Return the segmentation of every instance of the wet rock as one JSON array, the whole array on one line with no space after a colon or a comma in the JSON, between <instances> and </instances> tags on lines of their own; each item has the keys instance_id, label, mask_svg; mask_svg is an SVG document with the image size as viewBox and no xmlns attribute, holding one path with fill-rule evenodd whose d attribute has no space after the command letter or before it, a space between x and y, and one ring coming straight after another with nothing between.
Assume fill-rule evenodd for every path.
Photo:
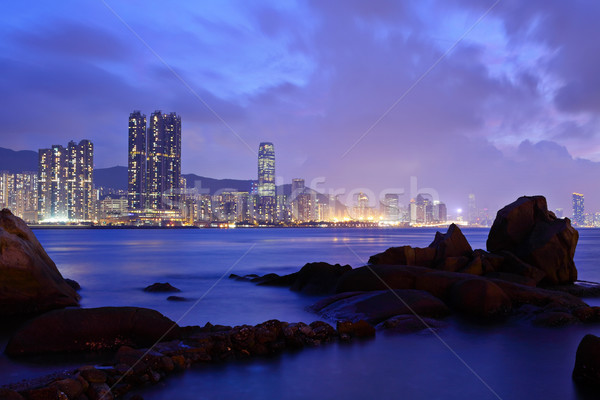
<instances>
[{"instance_id":1,"label":"wet rock","mask_svg":"<svg viewBox=\"0 0 600 400\"><path fill-rule=\"evenodd\" d=\"M570 325L580 322L576 317L569 313L563 312L543 312L538 314L533 321L534 325L546 327L556 327Z\"/></svg>"},{"instance_id":2,"label":"wet rock","mask_svg":"<svg viewBox=\"0 0 600 400\"><path fill-rule=\"evenodd\" d=\"M385 290L389 288L396 289L413 289L415 286L415 280L416 274L412 269L397 265L370 265L354 269L344 274L339 280L335 291L336 293L362 291Z\"/></svg>"},{"instance_id":3,"label":"wet rock","mask_svg":"<svg viewBox=\"0 0 600 400\"><path fill-rule=\"evenodd\" d=\"M175 323L158 312L150 309L133 307L104 307L100 308L55 310L42 315L30 321L14 333L7 346L5 352L10 356L59 352L93 351L115 349L123 345L128 345L140 347L150 346L169 331L163 340L171 340L178 336L179 328Z\"/></svg>"},{"instance_id":4,"label":"wet rock","mask_svg":"<svg viewBox=\"0 0 600 400\"><path fill-rule=\"evenodd\" d=\"M22 392L23 397L28 400L69 400L66 394L62 392L55 387L48 386L41 388L29 390Z\"/></svg>"},{"instance_id":5,"label":"wet rock","mask_svg":"<svg viewBox=\"0 0 600 400\"><path fill-rule=\"evenodd\" d=\"M456 283L451 287L450 294L450 301L452 308L468 316L483 319L490 319L508 315L512 308L512 304L511 300L502 289L492 282L485 279L468 279Z\"/></svg>"},{"instance_id":6,"label":"wet rock","mask_svg":"<svg viewBox=\"0 0 600 400\"><path fill-rule=\"evenodd\" d=\"M92 366L87 366L79 369L80 376L88 382L91 383L105 383L107 379L107 374L103 371L99 370Z\"/></svg>"},{"instance_id":7,"label":"wet rock","mask_svg":"<svg viewBox=\"0 0 600 400\"><path fill-rule=\"evenodd\" d=\"M594 335L588 334L582 340L577 348L575 364L572 374L573 380L579 384L600 388L600 338Z\"/></svg>"},{"instance_id":8,"label":"wet rock","mask_svg":"<svg viewBox=\"0 0 600 400\"><path fill-rule=\"evenodd\" d=\"M399 334L417 332L425 330L437 330L447 325L446 324L435 319L418 317L413 315L398 315L400 316L395 316L380 323L374 328L377 330L383 330L389 333L401 333Z\"/></svg>"},{"instance_id":9,"label":"wet rock","mask_svg":"<svg viewBox=\"0 0 600 400\"><path fill-rule=\"evenodd\" d=\"M113 400L114 396L109 387L106 383L91 383L87 391L87 394L90 400Z\"/></svg>"},{"instance_id":10,"label":"wet rock","mask_svg":"<svg viewBox=\"0 0 600 400\"><path fill-rule=\"evenodd\" d=\"M160 283L158 282L151 285L150 285L143 289L146 292L181 292L181 290L172 286L170 283L166 282L164 283Z\"/></svg>"},{"instance_id":11,"label":"wet rock","mask_svg":"<svg viewBox=\"0 0 600 400\"><path fill-rule=\"evenodd\" d=\"M76 291L82 290L81 289L81 287L79 283L72 279L66 278L64 279L67 284Z\"/></svg>"},{"instance_id":12,"label":"wet rock","mask_svg":"<svg viewBox=\"0 0 600 400\"><path fill-rule=\"evenodd\" d=\"M55 388L67 395L69 399L73 399L81 395L86 389L80 380L71 378L64 379L53 382L50 386Z\"/></svg>"},{"instance_id":13,"label":"wet rock","mask_svg":"<svg viewBox=\"0 0 600 400\"><path fill-rule=\"evenodd\" d=\"M9 400L25 400L23 396L22 396L17 392L13 390L0 388L0 399Z\"/></svg>"},{"instance_id":14,"label":"wet rock","mask_svg":"<svg viewBox=\"0 0 600 400\"><path fill-rule=\"evenodd\" d=\"M338 321L336 327L337 331L340 336L344 336L362 338L373 337L376 335L376 331L374 327L365 320L359 320L355 322L346 320L344 321Z\"/></svg>"},{"instance_id":15,"label":"wet rock","mask_svg":"<svg viewBox=\"0 0 600 400\"><path fill-rule=\"evenodd\" d=\"M525 263L543 272L545 276L541 282L548 284L554 284L573 283L577 278L577 272L573 259L578 238L578 232L572 227L568 218L560 219L547 209L546 199L542 196L523 196L499 211L488 236L487 245L488 251L495 253L507 251L513 254Z\"/></svg>"},{"instance_id":16,"label":"wet rock","mask_svg":"<svg viewBox=\"0 0 600 400\"><path fill-rule=\"evenodd\" d=\"M24 221L14 215L7 209L3 209L0 213L0 316L41 313L49 310L78 305L79 296L75 291L64 279L31 230Z\"/></svg>"},{"instance_id":17,"label":"wet rock","mask_svg":"<svg viewBox=\"0 0 600 400\"><path fill-rule=\"evenodd\" d=\"M416 313L423 316L436 317L443 317L449 314L449 310L444 303L427 292L416 290L383 290L360 293L353 296L341 299L317 311L327 319L342 320L347 320L353 322L364 320L372 324L376 324L391 317L396 315Z\"/></svg>"},{"instance_id":18,"label":"wet rock","mask_svg":"<svg viewBox=\"0 0 600 400\"><path fill-rule=\"evenodd\" d=\"M186 298L185 297L172 295L173 296L168 296L167 299L169 301L171 301L184 302L189 300Z\"/></svg>"}]
</instances>

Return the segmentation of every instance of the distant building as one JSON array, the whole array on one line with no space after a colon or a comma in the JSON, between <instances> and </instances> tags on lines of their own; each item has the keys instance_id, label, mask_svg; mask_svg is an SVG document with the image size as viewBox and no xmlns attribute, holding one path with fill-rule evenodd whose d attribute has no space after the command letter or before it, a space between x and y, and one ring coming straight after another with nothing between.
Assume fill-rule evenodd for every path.
<instances>
[{"instance_id":1,"label":"distant building","mask_svg":"<svg viewBox=\"0 0 600 400\"><path fill-rule=\"evenodd\" d=\"M95 219L95 199L93 191L93 144L86 139L78 143L71 141L66 149L59 145L54 145L49 149L39 149L38 191L38 211L40 220L50 220L65 221L69 220L88 221Z\"/></svg>"},{"instance_id":2,"label":"distant building","mask_svg":"<svg viewBox=\"0 0 600 400\"><path fill-rule=\"evenodd\" d=\"M13 174L6 171L0 171L0 209L5 208L10 209L13 214L23 219L29 223L34 223L38 221L37 208L37 172L28 172Z\"/></svg>"},{"instance_id":3,"label":"distant building","mask_svg":"<svg viewBox=\"0 0 600 400\"><path fill-rule=\"evenodd\" d=\"M263 142L259 144L258 161L258 214L261 222L274 223L276 219L276 196L275 173L275 154L273 144L269 142Z\"/></svg>"},{"instance_id":4,"label":"distant building","mask_svg":"<svg viewBox=\"0 0 600 400\"><path fill-rule=\"evenodd\" d=\"M147 154L147 140L146 135L147 123L146 116L139 111L135 111L129 115L128 150L128 191L127 198L129 210L136 211L140 211L146 209L146 176Z\"/></svg>"},{"instance_id":5,"label":"distant building","mask_svg":"<svg viewBox=\"0 0 600 400\"><path fill-rule=\"evenodd\" d=\"M573 193L572 195L573 217L573 221L574 225L579 226L585 226L584 211L584 195L579 193Z\"/></svg>"},{"instance_id":6,"label":"distant building","mask_svg":"<svg viewBox=\"0 0 600 400\"><path fill-rule=\"evenodd\" d=\"M555 210L555 214L557 218L563 218L563 208L558 208Z\"/></svg>"},{"instance_id":7,"label":"distant building","mask_svg":"<svg viewBox=\"0 0 600 400\"><path fill-rule=\"evenodd\" d=\"M478 212L476 203L475 194L469 194L468 197L468 207L467 222L471 225L478 225L479 223Z\"/></svg>"},{"instance_id":8,"label":"distant building","mask_svg":"<svg viewBox=\"0 0 600 400\"><path fill-rule=\"evenodd\" d=\"M128 215L128 198L124 196L114 199L109 196L104 199L99 201L98 214L98 220L106 220L117 219Z\"/></svg>"},{"instance_id":9,"label":"distant building","mask_svg":"<svg viewBox=\"0 0 600 400\"><path fill-rule=\"evenodd\" d=\"M400 217L399 202L399 195L392 193L387 193L384 197L382 204L382 216L384 220L389 221L399 221Z\"/></svg>"},{"instance_id":10,"label":"distant building","mask_svg":"<svg viewBox=\"0 0 600 400\"><path fill-rule=\"evenodd\" d=\"M146 178L147 208L153 210L178 210L180 206L181 149L181 118L174 113L164 114L159 110L151 114L147 136L147 163Z\"/></svg>"}]
</instances>

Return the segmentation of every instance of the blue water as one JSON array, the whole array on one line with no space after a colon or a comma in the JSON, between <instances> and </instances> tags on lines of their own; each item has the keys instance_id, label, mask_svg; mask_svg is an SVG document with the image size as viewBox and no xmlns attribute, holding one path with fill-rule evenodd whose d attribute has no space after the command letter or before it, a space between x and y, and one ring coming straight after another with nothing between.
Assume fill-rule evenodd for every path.
<instances>
[{"instance_id":1,"label":"blue water","mask_svg":"<svg viewBox=\"0 0 600 400\"><path fill-rule=\"evenodd\" d=\"M183 325L259 323L269 319L310 322L319 318L304 308L320 298L302 295L280 288L257 287L252 284L227 279L230 273L243 274L289 273L297 270L307 262L322 261L360 266L373 254L398 245L426 246L432 241L435 229L315 229L160 230L36 230L36 234L64 276L81 282L82 307L133 305L154 308ZM476 326L463 321L450 320L448 327L441 330L439 338L431 334L413 334L398 336L379 335L375 340L345 344L336 344L286 354L273 358L198 367L153 386L142 392L145 399L213 399L316 398L320 399L405 398L409 399L454 398L555 398L560 399L587 398L576 390L570 379L577 344L586 333L600 334L600 326L583 325L554 329L533 328L528 322L513 322L499 326ZM576 257L580 280L600 281L600 230L582 230ZM53 369L46 361L15 361L2 357L0 361L0 384L38 375ZM147 293L140 290L149 284L166 281L181 289L188 302L168 302L164 293ZM465 234L474 248L485 248L487 229L464 229ZM63 359L59 364L66 368L76 361Z\"/></svg>"}]
</instances>

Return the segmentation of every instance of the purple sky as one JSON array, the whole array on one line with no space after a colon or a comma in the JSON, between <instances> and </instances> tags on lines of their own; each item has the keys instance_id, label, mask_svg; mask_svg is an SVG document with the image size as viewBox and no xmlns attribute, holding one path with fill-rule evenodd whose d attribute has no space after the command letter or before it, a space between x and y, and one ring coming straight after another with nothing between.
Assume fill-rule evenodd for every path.
<instances>
[{"instance_id":1,"label":"purple sky","mask_svg":"<svg viewBox=\"0 0 600 400\"><path fill-rule=\"evenodd\" d=\"M571 191L585 193L587 211L600 211L600 22L600 2L541 0L502 0L477 23L495 1L472 0L267 2L225 1L204 2L92 1L21 1L4 3L0 30L0 86L3 112L0 146L21 151L87 138L96 144L96 167L127 165L127 115L136 108L148 115L156 109L181 114L183 129L183 171L219 178L256 179L256 151L261 140L275 143L277 174L285 183L296 177L322 181L318 189L349 193L365 188L377 195L395 188L406 190L402 202L408 202L411 175L418 177L418 186L435 188L451 212L467 206L467 193L475 193L479 206L494 210L524 194L545 194L552 209L562 207L571 216Z\"/></svg>"}]
</instances>

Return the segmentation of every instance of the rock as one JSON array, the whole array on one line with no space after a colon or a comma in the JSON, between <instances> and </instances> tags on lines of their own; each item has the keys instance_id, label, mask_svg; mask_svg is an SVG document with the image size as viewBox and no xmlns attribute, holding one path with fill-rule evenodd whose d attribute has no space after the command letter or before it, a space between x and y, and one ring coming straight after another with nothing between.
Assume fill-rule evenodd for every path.
<instances>
[{"instance_id":1,"label":"rock","mask_svg":"<svg viewBox=\"0 0 600 400\"><path fill-rule=\"evenodd\" d=\"M400 247L393 247L389 248L382 253L379 253L370 257L368 263L374 265L382 264L383 265L415 265L415 250L410 246L402 246ZM435 254L432 255L432 261Z\"/></svg>"},{"instance_id":2,"label":"rock","mask_svg":"<svg viewBox=\"0 0 600 400\"><path fill-rule=\"evenodd\" d=\"M29 390L22 392L23 396L28 400L69 400L66 394L62 392L55 387L48 386L41 388Z\"/></svg>"},{"instance_id":3,"label":"rock","mask_svg":"<svg viewBox=\"0 0 600 400\"><path fill-rule=\"evenodd\" d=\"M580 322L576 317L569 313L563 312L542 312L535 317L533 321L534 325L548 327L556 327L570 325Z\"/></svg>"},{"instance_id":4,"label":"rock","mask_svg":"<svg viewBox=\"0 0 600 400\"><path fill-rule=\"evenodd\" d=\"M23 396L22 396L17 392L13 390L8 389L0 388L0 399L7 400L25 400Z\"/></svg>"},{"instance_id":5,"label":"rock","mask_svg":"<svg viewBox=\"0 0 600 400\"><path fill-rule=\"evenodd\" d=\"M114 398L109 386L105 383L91 383L88 389L87 394L90 400L113 400Z\"/></svg>"},{"instance_id":6,"label":"rock","mask_svg":"<svg viewBox=\"0 0 600 400\"><path fill-rule=\"evenodd\" d=\"M77 291L81 290L81 287L79 283L73 279L65 278L65 282L74 290Z\"/></svg>"},{"instance_id":7,"label":"rock","mask_svg":"<svg viewBox=\"0 0 600 400\"><path fill-rule=\"evenodd\" d=\"M349 321L337 321L337 331L339 335L347 335L350 337L365 338L369 337L373 337L376 335L376 331L374 327L365 320L359 320L355 322Z\"/></svg>"},{"instance_id":8,"label":"rock","mask_svg":"<svg viewBox=\"0 0 600 400\"><path fill-rule=\"evenodd\" d=\"M31 230L24 221L14 215L7 209L3 209L0 213L0 316L41 313L49 310L78 305L79 296L75 291L64 279Z\"/></svg>"},{"instance_id":9,"label":"rock","mask_svg":"<svg viewBox=\"0 0 600 400\"><path fill-rule=\"evenodd\" d=\"M322 294L329 294L334 292L338 281L341 276L352 269L349 265L342 266L339 264L332 265L324 262L316 262L314 263L308 263L298 272L292 285L291 290L313 295Z\"/></svg>"},{"instance_id":10,"label":"rock","mask_svg":"<svg viewBox=\"0 0 600 400\"><path fill-rule=\"evenodd\" d=\"M546 199L542 196L523 196L499 211L490 231L487 241L487 250L493 253L508 251L513 254L527 264L544 272L543 284L554 284L573 283L577 278L577 271L573 259L578 238L578 232L573 228L568 218L560 219L547 209Z\"/></svg>"},{"instance_id":11,"label":"rock","mask_svg":"<svg viewBox=\"0 0 600 400\"><path fill-rule=\"evenodd\" d=\"M440 270L452 272L457 272L460 270L465 268L469 263L469 258L465 256L455 256L451 257L448 257L441 260L440 261L441 264L437 265Z\"/></svg>"},{"instance_id":12,"label":"rock","mask_svg":"<svg viewBox=\"0 0 600 400\"><path fill-rule=\"evenodd\" d=\"M107 376L105 372L101 370L99 370L92 366L86 366L88 367L83 367L79 369L80 376L84 379L89 383L105 383L107 379Z\"/></svg>"},{"instance_id":13,"label":"rock","mask_svg":"<svg viewBox=\"0 0 600 400\"><path fill-rule=\"evenodd\" d=\"M414 288L415 278L415 274L411 269L397 265L371 265L354 269L345 273L338 281L335 291L336 293L360 291L385 290L389 288L396 289L410 289Z\"/></svg>"},{"instance_id":14,"label":"rock","mask_svg":"<svg viewBox=\"0 0 600 400\"><path fill-rule=\"evenodd\" d=\"M69 399L74 399L80 395L86 390L80 380L71 378L64 379L53 382L50 386L54 387L67 395Z\"/></svg>"},{"instance_id":15,"label":"rock","mask_svg":"<svg viewBox=\"0 0 600 400\"><path fill-rule=\"evenodd\" d=\"M171 284L167 282L163 283L159 283L157 282L143 289L146 292L181 292L181 290L172 286Z\"/></svg>"},{"instance_id":16,"label":"rock","mask_svg":"<svg viewBox=\"0 0 600 400\"><path fill-rule=\"evenodd\" d=\"M430 329L437 330L447 325L437 320L429 318L422 318L411 315L399 315L386 320L378 324L374 329L381 330L391 333L411 333Z\"/></svg>"},{"instance_id":17,"label":"rock","mask_svg":"<svg viewBox=\"0 0 600 400\"><path fill-rule=\"evenodd\" d=\"M100 308L55 310L42 315L30 321L15 332L9 341L5 351L9 356L59 352L93 351L115 349L123 345L127 345L139 347L146 347L155 343L158 339L171 340L177 337L180 329L175 323L158 312L150 309L133 307L104 307Z\"/></svg>"},{"instance_id":18,"label":"rock","mask_svg":"<svg viewBox=\"0 0 600 400\"><path fill-rule=\"evenodd\" d=\"M449 314L449 310L444 303L427 292L416 290L385 290L381 291L374 291L362 293L336 301L320 310L320 314L328 319L341 320L347 320L353 322L364 320L372 324L376 324L391 317L396 315L417 313L418 315L437 318L445 316Z\"/></svg>"},{"instance_id":19,"label":"rock","mask_svg":"<svg viewBox=\"0 0 600 400\"><path fill-rule=\"evenodd\" d=\"M572 375L573 380L579 384L590 386L597 388L600 387L600 338L594 335L588 334L581 341L577 349L575 363Z\"/></svg>"},{"instance_id":20,"label":"rock","mask_svg":"<svg viewBox=\"0 0 600 400\"><path fill-rule=\"evenodd\" d=\"M434 240L429 246L429 248L434 248L436 253L435 258L435 263L443 263L446 258L453 257L465 257L470 258L473 252L472 248L458 226L454 224L451 223L445 235L437 231Z\"/></svg>"},{"instance_id":21,"label":"rock","mask_svg":"<svg viewBox=\"0 0 600 400\"><path fill-rule=\"evenodd\" d=\"M490 281L485 279L478 279L474 278L457 282L451 287L450 296L451 307L468 316L475 317L481 319L489 319L507 315L512 310L512 304L511 300L502 289Z\"/></svg>"},{"instance_id":22,"label":"rock","mask_svg":"<svg viewBox=\"0 0 600 400\"><path fill-rule=\"evenodd\" d=\"M170 295L172 296L168 296L167 299L169 301L174 301L183 302L188 301L188 299L184 297L180 296Z\"/></svg>"}]
</instances>

